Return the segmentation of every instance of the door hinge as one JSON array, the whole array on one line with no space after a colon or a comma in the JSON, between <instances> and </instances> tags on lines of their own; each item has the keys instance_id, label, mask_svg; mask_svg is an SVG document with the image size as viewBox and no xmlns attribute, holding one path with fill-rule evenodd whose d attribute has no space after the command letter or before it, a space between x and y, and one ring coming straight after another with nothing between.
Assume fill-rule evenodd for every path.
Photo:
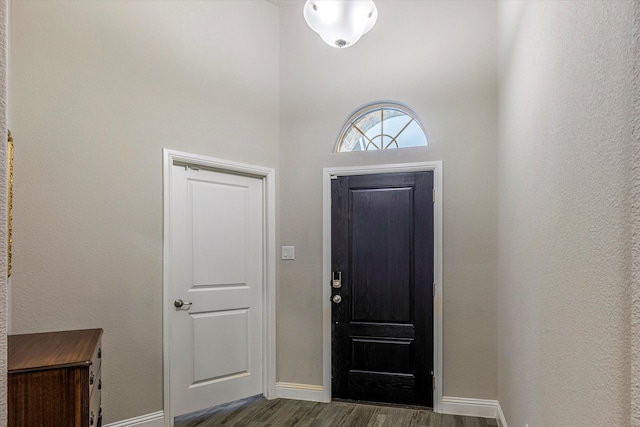
<instances>
[{"instance_id":1,"label":"door hinge","mask_svg":"<svg viewBox=\"0 0 640 427\"><path fill-rule=\"evenodd\" d=\"M432 389L436 390L436 381L435 376L433 371L431 371L432 383Z\"/></svg>"},{"instance_id":2,"label":"door hinge","mask_svg":"<svg viewBox=\"0 0 640 427\"><path fill-rule=\"evenodd\" d=\"M436 199L436 191L434 188L432 191L432 202L435 203Z\"/></svg>"},{"instance_id":3,"label":"door hinge","mask_svg":"<svg viewBox=\"0 0 640 427\"><path fill-rule=\"evenodd\" d=\"M432 292L432 296L435 297L436 295L436 283L433 283Z\"/></svg>"}]
</instances>

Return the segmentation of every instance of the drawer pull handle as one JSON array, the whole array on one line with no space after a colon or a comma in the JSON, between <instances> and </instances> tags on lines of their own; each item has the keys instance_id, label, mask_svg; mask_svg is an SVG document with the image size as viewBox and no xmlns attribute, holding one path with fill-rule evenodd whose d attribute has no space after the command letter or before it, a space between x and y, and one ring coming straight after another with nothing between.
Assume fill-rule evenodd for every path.
<instances>
[{"instance_id":1,"label":"drawer pull handle","mask_svg":"<svg viewBox=\"0 0 640 427\"><path fill-rule=\"evenodd\" d=\"M100 358L101 358L101 348L99 348L97 357Z\"/></svg>"},{"instance_id":2,"label":"drawer pull handle","mask_svg":"<svg viewBox=\"0 0 640 427\"><path fill-rule=\"evenodd\" d=\"M98 383L98 390L101 390L102 388L102 380L100 379Z\"/></svg>"},{"instance_id":3,"label":"drawer pull handle","mask_svg":"<svg viewBox=\"0 0 640 427\"><path fill-rule=\"evenodd\" d=\"M91 371L89 381L90 385L93 385L94 383L95 378L95 374L92 372Z\"/></svg>"},{"instance_id":4,"label":"drawer pull handle","mask_svg":"<svg viewBox=\"0 0 640 427\"><path fill-rule=\"evenodd\" d=\"M94 411L91 411L90 424L92 427L94 424L94 420L95 416L93 412Z\"/></svg>"}]
</instances>

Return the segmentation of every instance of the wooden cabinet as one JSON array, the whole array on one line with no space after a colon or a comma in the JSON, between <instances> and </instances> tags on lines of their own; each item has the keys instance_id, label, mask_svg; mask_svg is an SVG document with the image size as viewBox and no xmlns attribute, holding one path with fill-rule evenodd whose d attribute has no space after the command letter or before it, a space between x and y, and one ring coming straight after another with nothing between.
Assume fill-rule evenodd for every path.
<instances>
[{"instance_id":1,"label":"wooden cabinet","mask_svg":"<svg viewBox=\"0 0 640 427\"><path fill-rule=\"evenodd\" d=\"M102 351L101 347L102 329L67 331L18 335L8 335L8 427L100 427L102 423L101 404L101 369Z\"/></svg>"}]
</instances>

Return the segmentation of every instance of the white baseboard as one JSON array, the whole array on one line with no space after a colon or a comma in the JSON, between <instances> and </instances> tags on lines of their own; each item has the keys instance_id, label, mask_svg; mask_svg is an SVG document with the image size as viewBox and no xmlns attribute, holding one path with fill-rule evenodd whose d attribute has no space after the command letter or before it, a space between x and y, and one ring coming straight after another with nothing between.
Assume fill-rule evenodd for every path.
<instances>
[{"instance_id":1,"label":"white baseboard","mask_svg":"<svg viewBox=\"0 0 640 427\"><path fill-rule=\"evenodd\" d=\"M276 382L275 397L278 398L301 400L307 401L322 402L324 397L323 386L290 383L280 382Z\"/></svg>"},{"instance_id":2,"label":"white baseboard","mask_svg":"<svg viewBox=\"0 0 640 427\"><path fill-rule=\"evenodd\" d=\"M474 399L466 398L462 398L443 396L442 403L442 412L448 414L498 419L499 403L497 400ZM506 427L506 423L502 426Z\"/></svg>"},{"instance_id":3,"label":"white baseboard","mask_svg":"<svg viewBox=\"0 0 640 427\"><path fill-rule=\"evenodd\" d=\"M153 413L129 419L105 425L104 427L164 427L164 414L162 410L157 412Z\"/></svg>"},{"instance_id":4,"label":"white baseboard","mask_svg":"<svg viewBox=\"0 0 640 427\"><path fill-rule=\"evenodd\" d=\"M506 419L499 403L498 401L497 412L497 418L499 427L508 427L507 424Z\"/></svg>"}]
</instances>

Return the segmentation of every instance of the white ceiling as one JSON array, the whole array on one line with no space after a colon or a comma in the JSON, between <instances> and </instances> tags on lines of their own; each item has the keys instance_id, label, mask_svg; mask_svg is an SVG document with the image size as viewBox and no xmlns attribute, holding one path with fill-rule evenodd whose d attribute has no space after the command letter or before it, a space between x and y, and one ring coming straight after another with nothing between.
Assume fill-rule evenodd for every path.
<instances>
[{"instance_id":1,"label":"white ceiling","mask_svg":"<svg viewBox=\"0 0 640 427\"><path fill-rule=\"evenodd\" d=\"M279 7L283 7L301 3L305 0L265 0Z\"/></svg>"}]
</instances>

